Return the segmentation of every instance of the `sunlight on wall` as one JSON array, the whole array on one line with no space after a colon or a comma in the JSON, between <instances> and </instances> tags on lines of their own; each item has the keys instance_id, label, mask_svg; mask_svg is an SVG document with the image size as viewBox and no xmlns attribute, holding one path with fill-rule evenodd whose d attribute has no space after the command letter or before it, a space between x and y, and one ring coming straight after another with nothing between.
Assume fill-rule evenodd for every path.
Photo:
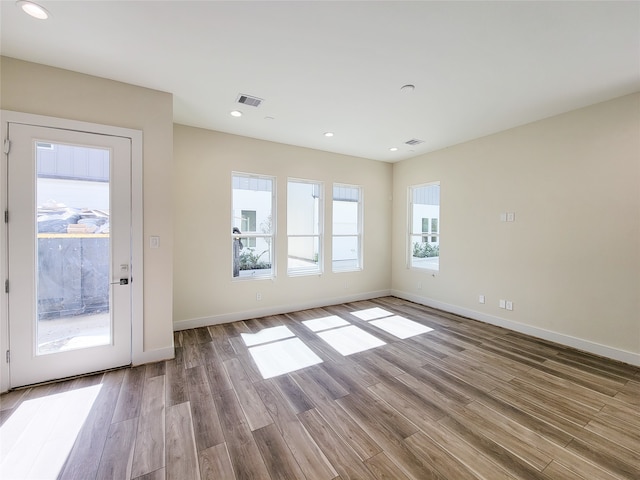
<instances>
[{"instance_id":1,"label":"sunlight on wall","mask_svg":"<svg viewBox=\"0 0 640 480\"><path fill-rule=\"evenodd\" d=\"M101 389L102 384L26 401L14 412L0 428L0 471L3 479L37 480L53 479L57 478L92 407Z\"/></svg>"}]
</instances>

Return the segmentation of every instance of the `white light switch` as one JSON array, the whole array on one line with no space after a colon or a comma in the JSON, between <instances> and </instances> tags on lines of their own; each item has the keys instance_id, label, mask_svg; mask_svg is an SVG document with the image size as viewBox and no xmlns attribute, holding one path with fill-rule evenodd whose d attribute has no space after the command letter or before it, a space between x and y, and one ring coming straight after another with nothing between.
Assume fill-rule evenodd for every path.
<instances>
[{"instance_id":1,"label":"white light switch","mask_svg":"<svg viewBox=\"0 0 640 480\"><path fill-rule=\"evenodd\" d=\"M507 212L506 215L506 221L509 222L514 222L515 220L515 213L513 212Z\"/></svg>"},{"instance_id":2,"label":"white light switch","mask_svg":"<svg viewBox=\"0 0 640 480\"><path fill-rule=\"evenodd\" d=\"M159 248L160 244L160 237L158 236L151 236L150 239L150 248L155 249Z\"/></svg>"}]
</instances>

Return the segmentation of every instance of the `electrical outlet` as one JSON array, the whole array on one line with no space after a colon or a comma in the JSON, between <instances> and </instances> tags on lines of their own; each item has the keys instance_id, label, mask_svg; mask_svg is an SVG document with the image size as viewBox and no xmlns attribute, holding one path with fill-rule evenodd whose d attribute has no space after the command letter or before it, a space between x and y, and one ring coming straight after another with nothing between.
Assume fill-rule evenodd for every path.
<instances>
[{"instance_id":1,"label":"electrical outlet","mask_svg":"<svg viewBox=\"0 0 640 480\"><path fill-rule=\"evenodd\" d=\"M507 212L506 215L506 221L509 222L514 222L515 220L515 213L513 212Z\"/></svg>"},{"instance_id":2,"label":"electrical outlet","mask_svg":"<svg viewBox=\"0 0 640 480\"><path fill-rule=\"evenodd\" d=\"M478 302L481 304L485 304L485 296L483 295L479 295L478 298Z\"/></svg>"},{"instance_id":3,"label":"electrical outlet","mask_svg":"<svg viewBox=\"0 0 640 480\"><path fill-rule=\"evenodd\" d=\"M513 302L511 301L506 301L506 305L505 305L507 310L512 311L513 309Z\"/></svg>"},{"instance_id":4,"label":"electrical outlet","mask_svg":"<svg viewBox=\"0 0 640 480\"><path fill-rule=\"evenodd\" d=\"M499 308L505 309L506 307L506 300L502 299L500 299L499 302Z\"/></svg>"},{"instance_id":5,"label":"electrical outlet","mask_svg":"<svg viewBox=\"0 0 640 480\"><path fill-rule=\"evenodd\" d=\"M262 296L260 292L259 292L257 293L256 294L256 301L260 301L262 300Z\"/></svg>"}]
</instances>

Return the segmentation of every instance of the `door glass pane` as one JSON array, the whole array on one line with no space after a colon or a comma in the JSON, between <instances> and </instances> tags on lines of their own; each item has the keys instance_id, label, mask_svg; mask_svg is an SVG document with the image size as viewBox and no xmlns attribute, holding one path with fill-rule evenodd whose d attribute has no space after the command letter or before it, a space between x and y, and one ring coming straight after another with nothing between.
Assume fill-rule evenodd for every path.
<instances>
[{"instance_id":1,"label":"door glass pane","mask_svg":"<svg viewBox=\"0 0 640 480\"><path fill-rule=\"evenodd\" d=\"M110 295L109 173L110 149L36 142L36 167L37 279L37 354L43 354L111 344Z\"/></svg>"}]
</instances>

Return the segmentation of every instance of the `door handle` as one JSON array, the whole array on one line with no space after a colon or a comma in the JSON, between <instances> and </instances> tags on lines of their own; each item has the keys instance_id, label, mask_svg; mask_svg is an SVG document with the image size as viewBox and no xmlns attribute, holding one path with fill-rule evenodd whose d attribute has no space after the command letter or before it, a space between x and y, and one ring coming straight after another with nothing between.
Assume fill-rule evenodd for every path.
<instances>
[{"instance_id":1,"label":"door handle","mask_svg":"<svg viewBox=\"0 0 640 480\"><path fill-rule=\"evenodd\" d=\"M127 278L122 278L118 281L109 283L112 285L128 285L129 283L129 279Z\"/></svg>"}]
</instances>

